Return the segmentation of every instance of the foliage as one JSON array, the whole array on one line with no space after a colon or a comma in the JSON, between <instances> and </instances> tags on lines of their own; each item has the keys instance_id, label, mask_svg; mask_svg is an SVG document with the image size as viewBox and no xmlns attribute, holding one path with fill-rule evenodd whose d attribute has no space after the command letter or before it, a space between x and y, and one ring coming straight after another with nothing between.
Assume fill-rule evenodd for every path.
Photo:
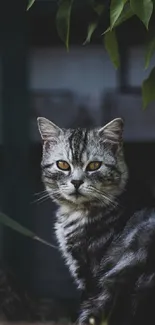
<instances>
[{"instance_id":1,"label":"foliage","mask_svg":"<svg viewBox=\"0 0 155 325\"><path fill-rule=\"evenodd\" d=\"M34 4L35 0L28 0L27 10L29 10L32 6Z\"/></svg>"},{"instance_id":2,"label":"foliage","mask_svg":"<svg viewBox=\"0 0 155 325\"><path fill-rule=\"evenodd\" d=\"M72 8L73 0L61 0L58 9L56 19L57 30L59 35L62 40L63 41L65 42L67 50L68 50L69 46L69 41L70 23L71 10Z\"/></svg>"},{"instance_id":3,"label":"foliage","mask_svg":"<svg viewBox=\"0 0 155 325\"><path fill-rule=\"evenodd\" d=\"M155 67L154 67L151 72L147 79L145 79L143 83L142 88L143 92L142 90L143 102L144 108L146 108L149 103L155 100L155 91L154 87L155 83Z\"/></svg>"},{"instance_id":4,"label":"foliage","mask_svg":"<svg viewBox=\"0 0 155 325\"><path fill-rule=\"evenodd\" d=\"M149 32L149 26L150 20L153 14L153 10L155 6L155 0L113 0L109 1L110 7L110 18L109 16L110 26L106 30L102 32L102 36L104 40L105 47L115 68L119 68L120 64L119 49L117 38L117 27L121 25L132 17L134 16L142 22L148 32ZM79 0L59 0L58 3L58 9L56 18L56 22L58 33L64 43L68 51L69 45L70 23L72 10L74 3ZM83 44L89 43L97 27L99 22L103 19L103 15L105 6L105 0L87 0L88 4L89 4L96 14L96 20L88 23L88 30L86 39ZM155 99L154 91L153 91L155 84L154 67L147 79L142 83L142 89L143 107L146 108L149 103ZM145 68L146 70L149 66L150 61L155 51L155 38L154 36L148 44L146 49L145 60ZM35 0L28 0L28 9L32 6Z\"/></svg>"},{"instance_id":5,"label":"foliage","mask_svg":"<svg viewBox=\"0 0 155 325\"><path fill-rule=\"evenodd\" d=\"M34 233L28 229L24 227L17 222L13 220L13 219L9 217L5 214L1 212L0 213L0 223L5 226L10 227L11 229L16 231L24 235L40 242L53 248L57 248L55 246L51 244L39 237Z\"/></svg>"},{"instance_id":6,"label":"foliage","mask_svg":"<svg viewBox=\"0 0 155 325\"><path fill-rule=\"evenodd\" d=\"M106 33L104 38L105 48L107 51L116 69L117 68L120 66L120 60L118 46L116 35L116 34L115 30L111 30Z\"/></svg>"}]
</instances>

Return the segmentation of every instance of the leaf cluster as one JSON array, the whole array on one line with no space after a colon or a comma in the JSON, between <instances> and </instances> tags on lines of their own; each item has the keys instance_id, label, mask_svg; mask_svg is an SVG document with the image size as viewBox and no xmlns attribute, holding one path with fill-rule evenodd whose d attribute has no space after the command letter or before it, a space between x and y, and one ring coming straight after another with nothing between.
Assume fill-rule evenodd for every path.
<instances>
[{"instance_id":1,"label":"leaf cluster","mask_svg":"<svg viewBox=\"0 0 155 325\"><path fill-rule=\"evenodd\" d=\"M142 22L149 34L149 25L151 17L152 17L155 4L155 0L110 0L109 3L109 27L101 33L106 51L107 51L111 60L113 64L116 69L120 67L120 54L118 41L117 36L117 27L121 25L123 29L123 23L129 20L134 16ZM61 39L64 43L68 51L69 49L70 23L72 11L73 6L77 0L57 0L58 6L56 17L56 23L58 34ZM93 21L88 23L88 29L86 38L83 44L86 45L90 42L94 33L97 28L99 23L104 16L105 6L106 0L87 0L88 4L96 14L96 19ZM142 89L143 107L146 108L150 102L155 101L155 68L153 68L147 78L143 81L142 85ZM147 69L154 54L155 50L155 35L153 35L146 46L144 62L144 68ZM35 2L35 0L28 0L27 9L30 9ZM131 28L132 30L132 23Z\"/></svg>"}]
</instances>

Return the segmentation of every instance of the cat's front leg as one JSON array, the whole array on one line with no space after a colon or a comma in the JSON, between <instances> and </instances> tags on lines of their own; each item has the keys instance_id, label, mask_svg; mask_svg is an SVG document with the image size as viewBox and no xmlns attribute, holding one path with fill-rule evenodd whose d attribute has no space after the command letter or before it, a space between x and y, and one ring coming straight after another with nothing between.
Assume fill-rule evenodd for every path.
<instances>
[{"instance_id":1,"label":"cat's front leg","mask_svg":"<svg viewBox=\"0 0 155 325\"><path fill-rule=\"evenodd\" d=\"M100 323L101 317L97 311L96 308L95 309L91 300L87 300L89 301L86 301L82 304L80 314L77 323L79 325L99 325Z\"/></svg>"},{"instance_id":2,"label":"cat's front leg","mask_svg":"<svg viewBox=\"0 0 155 325\"><path fill-rule=\"evenodd\" d=\"M106 307L109 302L110 298L110 295L106 292L104 292L97 296L93 297L89 297L89 299L84 301L81 306L81 309L80 314L78 320L78 324L81 325L100 325L102 321L106 319L107 313Z\"/></svg>"},{"instance_id":3,"label":"cat's front leg","mask_svg":"<svg viewBox=\"0 0 155 325\"><path fill-rule=\"evenodd\" d=\"M103 316L103 310L98 310L100 309L93 308L93 306L91 306L91 303L87 302L87 308L86 306L81 310L80 315L78 319L78 325L100 325L104 317Z\"/></svg>"}]
</instances>

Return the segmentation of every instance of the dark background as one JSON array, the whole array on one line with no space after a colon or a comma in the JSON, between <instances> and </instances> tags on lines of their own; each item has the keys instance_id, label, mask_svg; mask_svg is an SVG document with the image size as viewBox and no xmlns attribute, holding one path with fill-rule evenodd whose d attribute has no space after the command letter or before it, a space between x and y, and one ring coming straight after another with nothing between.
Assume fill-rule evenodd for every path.
<instances>
[{"instance_id":1,"label":"dark background","mask_svg":"<svg viewBox=\"0 0 155 325\"><path fill-rule=\"evenodd\" d=\"M56 245L53 229L55 205L49 200L40 201L40 195L36 194L43 190L40 174L41 144L36 125L36 117L40 115L50 118L61 126L68 127L102 125L116 116L122 116L125 120L125 153L132 180L136 184L135 191L135 196L141 196L144 191L143 199L148 202L151 196L155 197L155 148L154 144L155 136L155 104L151 104L147 111L142 111L141 84L142 80L148 75L149 71L144 72L143 63L144 46L146 39L145 29L139 21L133 18L117 30L119 42L121 59L121 67L119 71L115 71L104 49L103 41L100 35L104 28L108 27L108 18L105 19L103 25L96 31L91 44L85 47L82 45L87 33L88 23L94 16L86 1L79 1L72 11L70 40L71 46L70 52L67 54L56 30L55 21L57 6L57 1L36 0L34 6L26 13L26 1L7 1L1 6L0 21L0 69L0 88L1 92L0 101L0 192L1 211L35 232L40 237ZM0 231L0 253L1 259L8 269L13 271L20 285L37 297L53 300L53 316L70 317L72 308L74 314L78 301L78 294L71 278L58 251L32 240L1 226ZM106 2L107 18L109 8Z\"/></svg>"}]
</instances>

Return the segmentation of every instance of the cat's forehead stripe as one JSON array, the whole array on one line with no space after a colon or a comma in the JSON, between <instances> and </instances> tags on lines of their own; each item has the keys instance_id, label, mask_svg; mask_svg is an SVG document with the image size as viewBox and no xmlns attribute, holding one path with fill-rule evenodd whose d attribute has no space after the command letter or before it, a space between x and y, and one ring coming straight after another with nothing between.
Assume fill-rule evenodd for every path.
<instances>
[{"instance_id":1,"label":"cat's forehead stripe","mask_svg":"<svg viewBox=\"0 0 155 325\"><path fill-rule=\"evenodd\" d=\"M88 130L83 130L83 140L81 144L81 149L79 153L79 159L82 160L82 155L83 153L86 149L88 138Z\"/></svg>"},{"instance_id":2,"label":"cat's forehead stripe","mask_svg":"<svg viewBox=\"0 0 155 325\"><path fill-rule=\"evenodd\" d=\"M86 147L87 143L87 137L88 131L86 129L82 129L78 128L78 129L72 131L72 133L70 137L69 138L69 142L72 155L72 160L76 162L79 161L81 161L82 155Z\"/></svg>"}]
</instances>

